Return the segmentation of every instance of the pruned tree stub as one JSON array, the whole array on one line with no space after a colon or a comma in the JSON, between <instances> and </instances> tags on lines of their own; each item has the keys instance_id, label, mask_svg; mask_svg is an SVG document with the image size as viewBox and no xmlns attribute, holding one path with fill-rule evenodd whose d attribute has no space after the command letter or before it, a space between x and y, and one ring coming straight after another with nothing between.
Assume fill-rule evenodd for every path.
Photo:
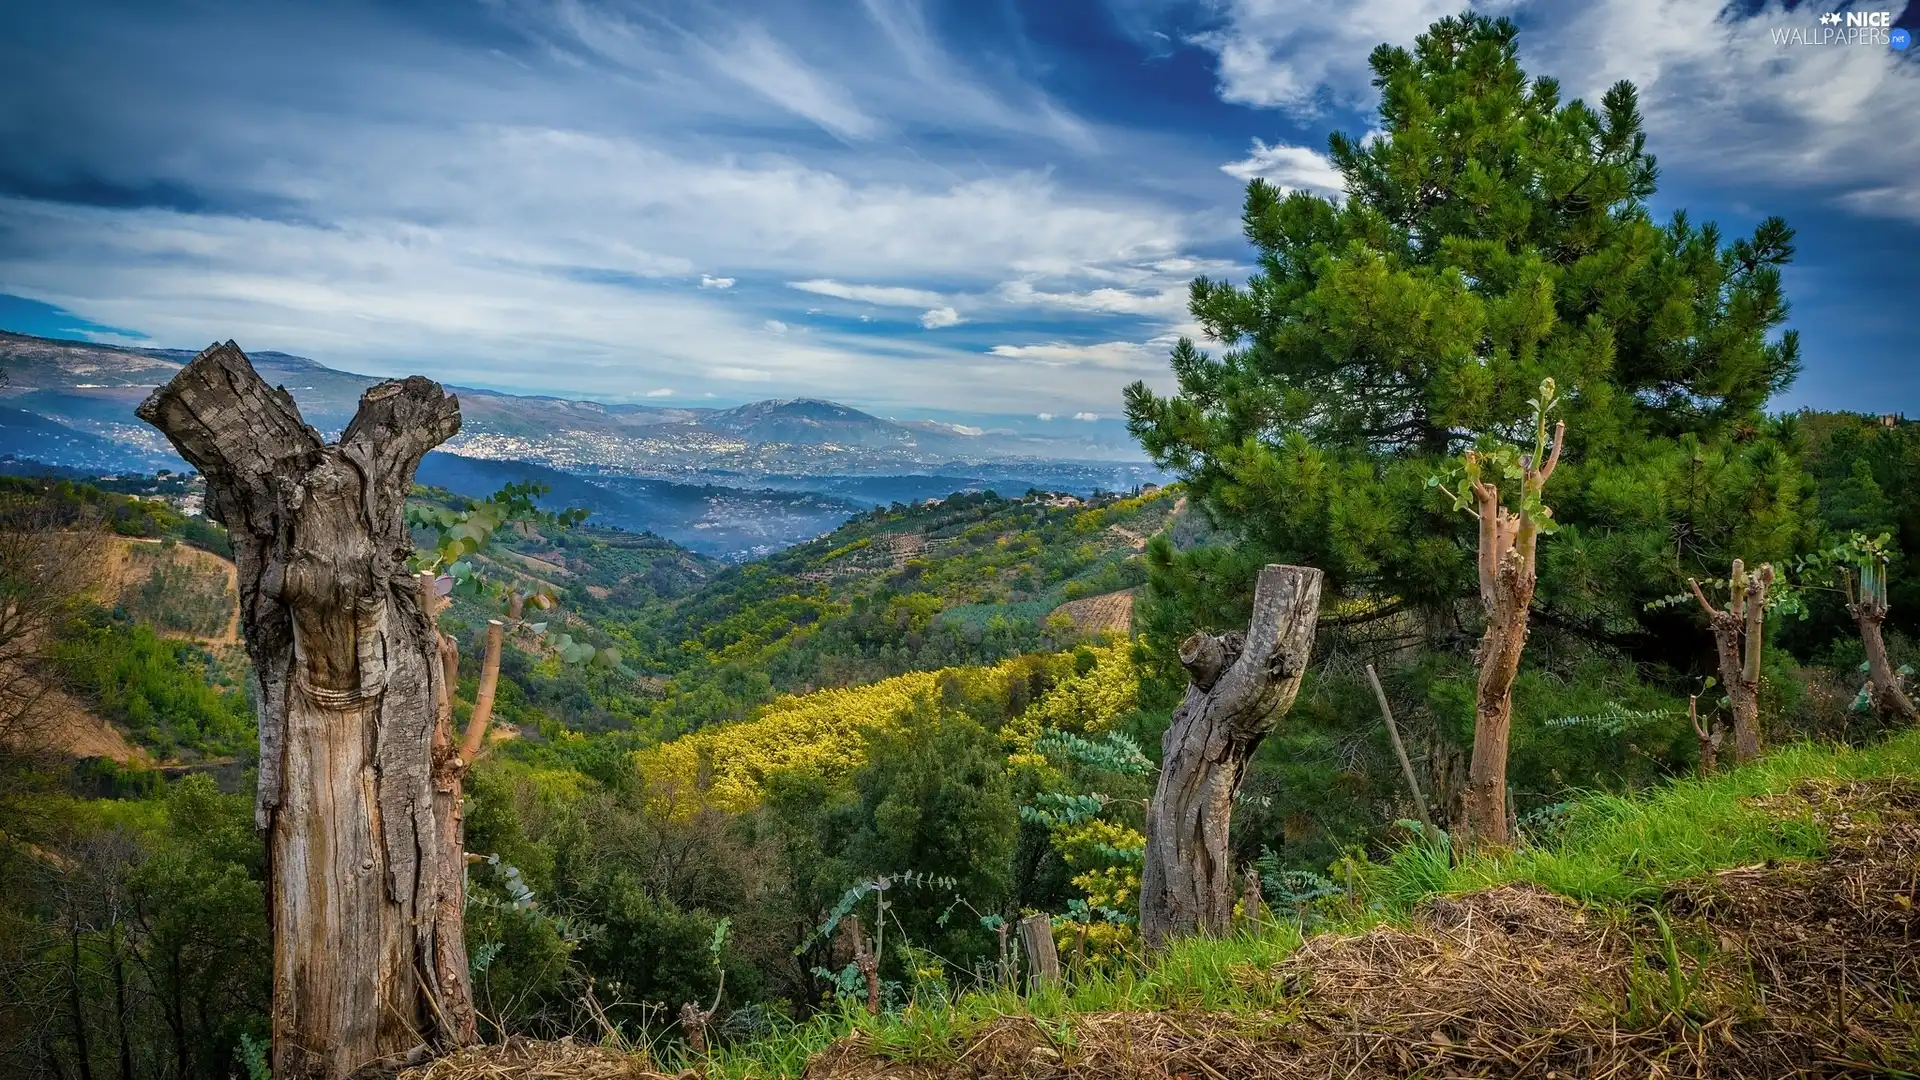
<instances>
[{"instance_id":1,"label":"pruned tree stub","mask_svg":"<svg viewBox=\"0 0 1920 1080\"><path fill-rule=\"evenodd\" d=\"M1162 769L1148 810L1140 927L1149 947L1160 947L1172 936L1195 933L1224 934L1230 927L1237 881L1227 841L1232 804L1254 750L1293 703L1311 653L1320 604L1322 572L1313 568L1271 565L1262 570L1255 591L1254 608L1247 634L1192 634L1181 647L1180 658L1191 680L1163 741Z\"/></svg>"},{"instance_id":2,"label":"pruned tree stub","mask_svg":"<svg viewBox=\"0 0 1920 1080\"><path fill-rule=\"evenodd\" d=\"M369 387L339 441L329 444L303 420L290 394L262 380L232 341L206 349L137 408L208 481L209 515L228 527L238 570L242 623L259 684L260 770L255 815L268 840L269 916L274 933L272 1073L283 1080L337 1080L369 1065L474 1037L459 903L464 870L457 836L446 835L458 812L435 779L435 745L447 753L445 664L416 580L405 569L413 545L402 513L418 462L460 428L458 402L429 379L415 377Z\"/></svg>"}]
</instances>

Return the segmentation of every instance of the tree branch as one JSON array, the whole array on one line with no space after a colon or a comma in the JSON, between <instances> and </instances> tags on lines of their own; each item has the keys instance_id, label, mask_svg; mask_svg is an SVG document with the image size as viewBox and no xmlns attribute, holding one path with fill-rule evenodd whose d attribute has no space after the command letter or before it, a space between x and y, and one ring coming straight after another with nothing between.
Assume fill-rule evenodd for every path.
<instances>
[{"instance_id":1,"label":"tree branch","mask_svg":"<svg viewBox=\"0 0 1920 1080\"><path fill-rule=\"evenodd\" d=\"M1689 577L1688 582L1690 590L1703 610L1709 615L1710 619L1718 619L1722 613L1716 609L1706 597L1697 580Z\"/></svg>"},{"instance_id":2,"label":"tree branch","mask_svg":"<svg viewBox=\"0 0 1920 1080\"><path fill-rule=\"evenodd\" d=\"M1555 470L1560 459L1562 451L1565 431L1565 421L1559 421L1556 425L1551 449L1547 462L1538 472L1539 483L1542 488Z\"/></svg>"},{"instance_id":3,"label":"tree branch","mask_svg":"<svg viewBox=\"0 0 1920 1080\"><path fill-rule=\"evenodd\" d=\"M160 430L188 462L206 476L215 519L233 528L271 537L278 506L270 481L277 462L291 456L317 451L323 444L318 432L304 422L291 396L284 389L268 387L233 341L210 346L136 408L135 415Z\"/></svg>"}]
</instances>

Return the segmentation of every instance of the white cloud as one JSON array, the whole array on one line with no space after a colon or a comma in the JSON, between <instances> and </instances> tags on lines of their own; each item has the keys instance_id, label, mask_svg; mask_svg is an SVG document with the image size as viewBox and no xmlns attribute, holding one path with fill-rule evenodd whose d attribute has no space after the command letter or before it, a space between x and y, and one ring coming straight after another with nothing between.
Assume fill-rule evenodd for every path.
<instances>
[{"instance_id":1,"label":"white cloud","mask_svg":"<svg viewBox=\"0 0 1920 1080\"><path fill-rule=\"evenodd\" d=\"M785 322L774 319L769 319L763 324L765 329L771 333L780 334L786 334L790 327Z\"/></svg>"},{"instance_id":2,"label":"white cloud","mask_svg":"<svg viewBox=\"0 0 1920 1080\"><path fill-rule=\"evenodd\" d=\"M946 306L931 309L923 313L920 318L920 324L927 329L939 329L957 325L963 321L954 308Z\"/></svg>"},{"instance_id":3,"label":"white cloud","mask_svg":"<svg viewBox=\"0 0 1920 1080\"><path fill-rule=\"evenodd\" d=\"M1304 118L1317 115L1330 105L1344 108L1371 104L1373 94L1366 59L1373 48L1383 41L1405 45L1440 17L1457 12L1460 0L1353 0L1334 9L1317 0L1227 0L1225 26L1194 37L1192 42L1216 53L1220 96L1226 101L1258 107L1275 107Z\"/></svg>"},{"instance_id":4,"label":"white cloud","mask_svg":"<svg viewBox=\"0 0 1920 1080\"><path fill-rule=\"evenodd\" d=\"M1073 419L1077 421L1084 421L1088 422L1097 421L1099 418L1098 414L1083 411L1074 414Z\"/></svg>"},{"instance_id":5,"label":"white cloud","mask_svg":"<svg viewBox=\"0 0 1920 1080\"><path fill-rule=\"evenodd\" d=\"M1044 422L1050 422L1055 418L1055 414L1046 412L1037 413L1037 419Z\"/></svg>"},{"instance_id":6,"label":"white cloud","mask_svg":"<svg viewBox=\"0 0 1920 1080\"><path fill-rule=\"evenodd\" d=\"M709 60L717 70L760 93L770 102L808 120L844 139L863 139L880 134L880 122L859 108L845 89L802 63L761 25L749 24L739 27L732 40L721 50L708 49Z\"/></svg>"},{"instance_id":7,"label":"white cloud","mask_svg":"<svg viewBox=\"0 0 1920 1080\"><path fill-rule=\"evenodd\" d=\"M1085 367L1131 371L1141 371L1164 367L1164 359L1143 344L1119 341L1082 345L1057 342L1029 345L995 345L989 351L994 356L1058 367Z\"/></svg>"},{"instance_id":8,"label":"white cloud","mask_svg":"<svg viewBox=\"0 0 1920 1080\"><path fill-rule=\"evenodd\" d=\"M656 388L646 392L645 397L652 398L661 398L674 396L675 392L672 388Z\"/></svg>"},{"instance_id":9,"label":"white cloud","mask_svg":"<svg viewBox=\"0 0 1920 1080\"><path fill-rule=\"evenodd\" d=\"M1189 293L1184 277L1179 283L1146 293L1113 288L1100 288L1087 291L1044 291L1036 289L1027 281L1003 282L998 291L999 297L1011 304L1094 313L1133 315L1172 318L1187 310Z\"/></svg>"},{"instance_id":10,"label":"white cloud","mask_svg":"<svg viewBox=\"0 0 1920 1080\"><path fill-rule=\"evenodd\" d=\"M1817 26L1817 11L1772 0L1751 7L1714 0L1601 0L1577 5L1545 0L1485 0L1472 6L1490 14L1512 14L1520 24L1520 60L1529 73L1559 78L1565 95L1596 103L1610 84L1624 78L1638 86L1651 147L1667 173L1752 188L1766 186L1819 192L1857 213L1920 220L1920 127L1884 118L1920 115L1920 64L1884 46L1793 46L1775 42L1773 31ZM1216 54L1219 95L1225 100L1312 118L1333 108L1367 110L1378 100L1365 59L1380 42L1405 46L1440 17L1456 12L1459 0L1358 0L1331 17L1324 5L1300 0L1224 0L1224 25L1193 40ZM1260 175L1287 186L1327 194L1340 186L1326 159L1308 148L1256 143L1249 158L1222 167L1241 180ZM1898 19L1905 4L1886 5Z\"/></svg>"},{"instance_id":11,"label":"white cloud","mask_svg":"<svg viewBox=\"0 0 1920 1080\"><path fill-rule=\"evenodd\" d=\"M700 282L701 288L723 290L732 288L736 283L733 277L716 277L703 273Z\"/></svg>"},{"instance_id":12,"label":"white cloud","mask_svg":"<svg viewBox=\"0 0 1920 1080\"><path fill-rule=\"evenodd\" d=\"M942 304L944 299L940 294L924 290L903 287L848 284L828 279L815 279L789 282L789 287L812 293L882 306L930 307Z\"/></svg>"},{"instance_id":13,"label":"white cloud","mask_svg":"<svg viewBox=\"0 0 1920 1080\"><path fill-rule=\"evenodd\" d=\"M1262 177L1284 193L1301 190L1337 201L1344 196L1344 178L1328 157L1307 147L1275 143L1270 145L1257 138L1252 143L1249 158L1220 165L1222 171L1244 182Z\"/></svg>"},{"instance_id":14,"label":"white cloud","mask_svg":"<svg viewBox=\"0 0 1920 1080\"><path fill-rule=\"evenodd\" d=\"M734 382L772 382L776 377L774 373L763 369L723 365L709 368L708 372L718 378Z\"/></svg>"}]
</instances>

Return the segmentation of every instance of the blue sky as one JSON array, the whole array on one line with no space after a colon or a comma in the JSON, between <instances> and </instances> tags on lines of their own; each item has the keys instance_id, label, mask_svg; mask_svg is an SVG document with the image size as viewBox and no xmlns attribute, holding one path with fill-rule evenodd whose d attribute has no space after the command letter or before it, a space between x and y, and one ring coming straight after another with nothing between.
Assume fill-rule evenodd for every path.
<instances>
[{"instance_id":1,"label":"blue sky","mask_svg":"<svg viewBox=\"0 0 1920 1080\"><path fill-rule=\"evenodd\" d=\"M0 0L0 327L181 348L228 338L374 374L422 373L469 385L661 403L722 404L795 395L830 397L892 416L1019 417L1031 428L1116 416L1121 387L1138 377L1165 387L1167 346L1191 327L1183 298L1192 276L1246 273L1237 209L1246 178L1332 193L1339 183L1321 155L1329 131L1367 132L1374 114L1364 57L1380 41L1405 43L1459 1L1079 0L652 2L633 0L488 0L402 4ZM1920 242L1920 53L1876 47L1778 46L1769 33L1841 8L1692 0L1498 0L1481 6L1519 21L1525 66L1588 98L1622 76L1638 83L1664 179L1656 211L1682 206L1739 232L1775 212L1800 229L1800 258L1787 277L1807 370L1783 404L1920 411L1920 350L1912 346Z\"/></svg>"}]
</instances>

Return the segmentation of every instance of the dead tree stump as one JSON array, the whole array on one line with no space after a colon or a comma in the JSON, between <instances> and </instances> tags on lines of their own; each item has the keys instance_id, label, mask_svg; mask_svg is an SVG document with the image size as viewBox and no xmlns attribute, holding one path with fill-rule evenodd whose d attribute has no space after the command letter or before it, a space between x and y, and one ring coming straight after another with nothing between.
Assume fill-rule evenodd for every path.
<instances>
[{"instance_id":1,"label":"dead tree stump","mask_svg":"<svg viewBox=\"0 0 1920 1080\"><path fill-rule=\"evenodd\" d=\"M1195 633L1182 645L1180 659L1190 674L1190 684L1164 738L1162 768L1147 816L1147 834L1140 919L1147 946L1158 949L1172 936L1199 932L1220 935L1230 930L1236 881L1227 840L1232 804L1253 751L1292 704L1310 655L1319 612L1322 575L1318 569L1273 565L1262 570L1255 592L1254 609L1247 635Z\"/></svg>"},{"instance_id":2,"label":"dead tree stump","mask_svg":"<svg viewBox=\"0 0 1920 1080\"><path fill-rule=\"evenodd\" d=\"M369 1065L472 1039L474 1030L462 921L463 861L447 791L436 789L435 737L449 756L452 741L440 727L445 674L439 643L405 564L412 548L402 509L420 458L459 430L458 402L424 377L386 382L368 389L339 442L328 445L302 418L290 395L263 382L240 349L230 342L205 350L137 409L208 480L209 516L227 525L235 555L246 644L258 678L260 750L257 822L267 835L269 916L273 932L272 1071L279 1080L336 1080Z\"/></svg>"},{"instance_id":3,"label":"dead tree stump","mask_svg":"<svg viewBox=\"0 0 1920 1080\"><path fill-rule=\"evenodd\" d=\"M1020 920L1019 927L1022 948L1028 959L1028 985L1031 990L1061 982L1061 969L1050 916L1043 913L1029 916Z\"/></svg>"}]
</instances>

